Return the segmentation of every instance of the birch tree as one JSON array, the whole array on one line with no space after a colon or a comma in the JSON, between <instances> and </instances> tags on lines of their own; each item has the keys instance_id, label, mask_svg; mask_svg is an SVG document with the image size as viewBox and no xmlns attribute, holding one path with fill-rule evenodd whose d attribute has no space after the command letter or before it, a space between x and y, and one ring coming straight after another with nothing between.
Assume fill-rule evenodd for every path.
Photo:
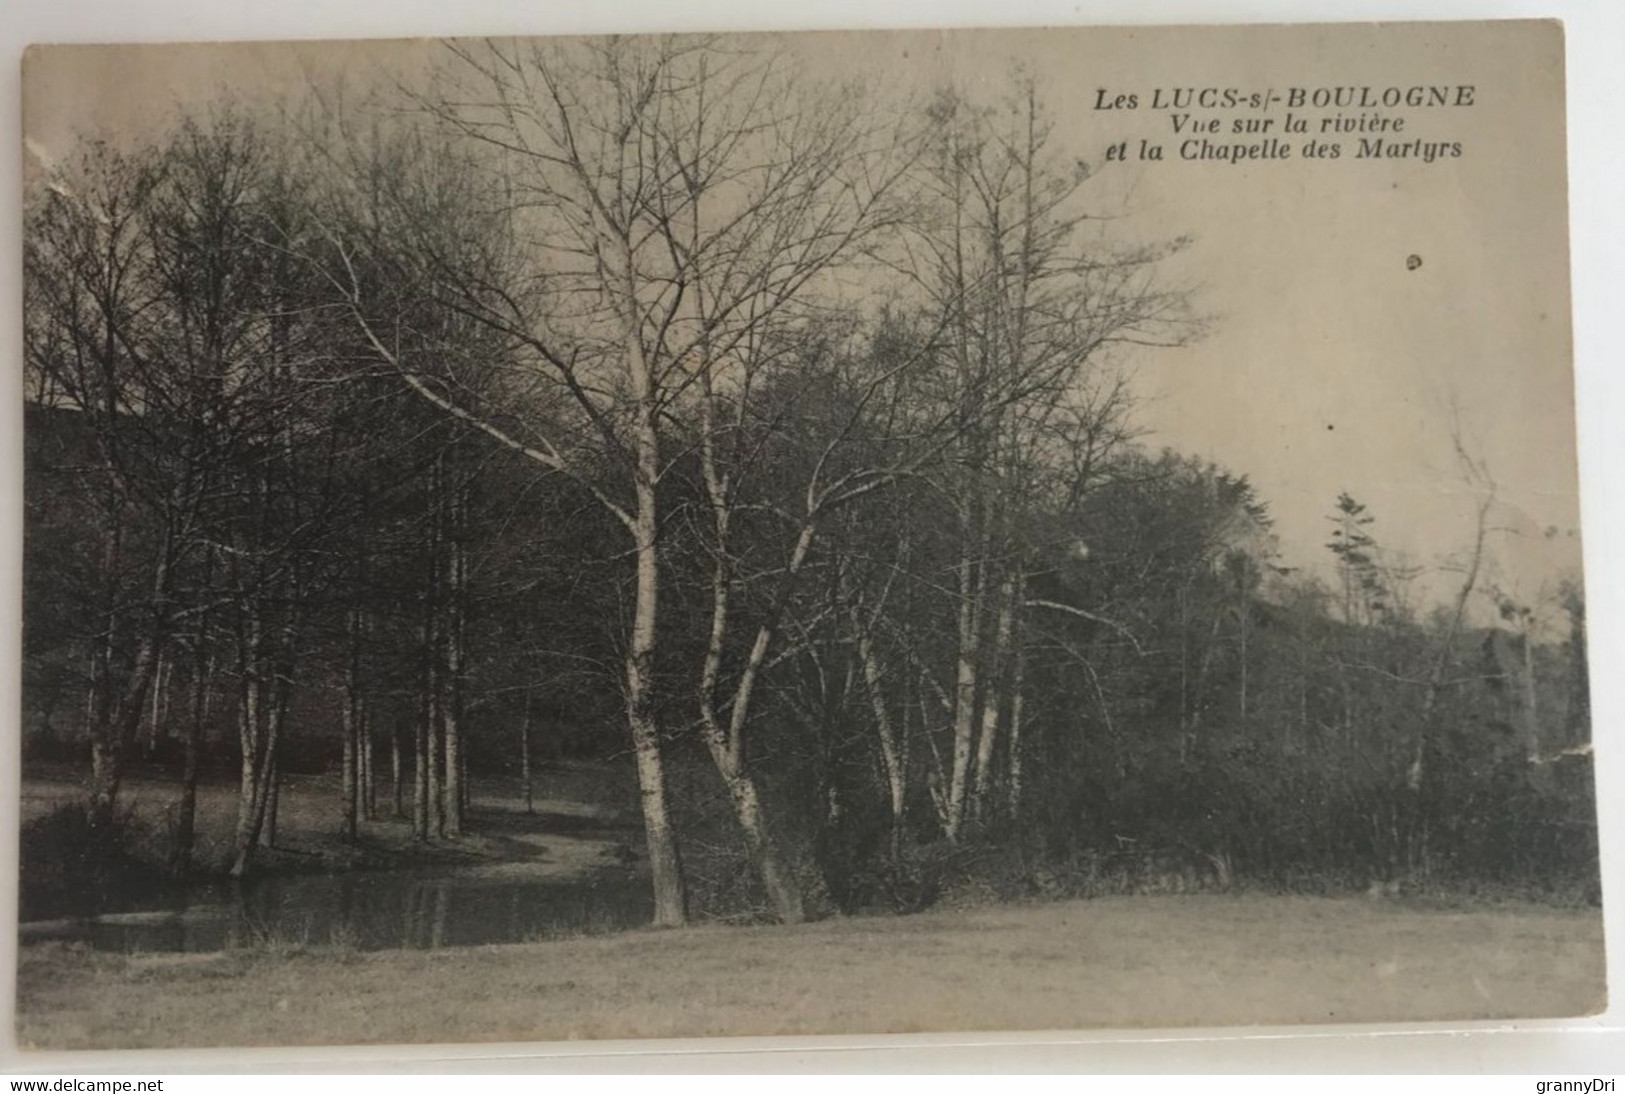
<instances>
[{"instance_id":1,"label":"birch tree","mask_svg":"<svg viewBox=\"0 0 1625 1094\"><path fill-rule=\"evenodd\" d=\"M1017 706L1011 691L1026 579L1012 527L1034 436L1103 368L1118 345L1173 345L1188 333L1183 294L1156 283L1155 264L1181 243L1129 247L1085 232L1090 215L1083 201L1088 172L1078 161L1067 162L1055 145L1035 83L1018 77L1006 102L982 107L954 89L944 90L930 106L932 142L922 158L920 215L894 268L912 281L931 311L942 318L949 367L943 384L960 423L953 458L944 464L938 483L958 510L958 557L953 566L955 652L949 717L950 757L944 800L944 829L956 841L974 803L979 811L991 802L992 766L1000 727Z\"/></svg>"},{"instance_id":2,"label":"birch tree","mask_svg":"<svg viewBox=\"0 0 1625 1094\"><path fill-rule=\"evenodd\" d=\"M583 482L626 532L635 573L635 602L626 637L623 680L656 892L656 922L682 923L687 906L668 804L655 702L661 587L661 497L675 454L669 451L670 421L698 388L702 413L713 412L722 386L750 383L761 350L866 238L895 176L896 145L880 136L851 93L816 97L773 59L724 41L668 38L541 43L450 44L446 83L418 104L477 174L460 193L492 213L485 226L509 240L501 277L482 259L470 266L466 243L429 229L434 209L417 202L396 242L412 251L410 263L446 306L502 333L510 362L482 399L465 375L427 374L402 356L395 334L402 317L382 314L348 270L350 301L376 354L428 401L542 466ZM738 747L708 730L707 740L763 875L783 875L772 844L758 826L759 799ZM768 881L784 919L802 915L788 885Z\"/></svg>"},{"instance_id":3,"label":"birch tree","mask_svg":"<svg viewBox=\"0 0 1625 1094\"><path fill-rule=\"evenodd\" d=\"M174 521L164 521L154 550L139 532L146 504L168 497L168 483L143 477L142 470L159 468L137 415L149 396L143 389L144 317L155 296L146 215L161 174L154 160L124 155L99 144L45 183L31 210L25 260L26 306L30 321L25 356L28 378L42 402L75 410L86 424L95 466L74 477L98 513L93 629L84 636L88 655L88 727L91 749L89 802L94 816L110 817L120 785L125 757L134 736L169 623L174 582Z\"/></svg>"},{"instance_id":4,"label":"birch tree","mask_svg":"<svg viewBox=\"0 0 1625 1094\"><path fill-rule=\"evenodd\" d=\"M102 500L101 561L107 581L102 630L91 657L93 798L104 811L116 795L122 762L143 706L178 635L217 605L211 566L235 491L234 469L271 421L288 409L280 391L266 391L259 365L273 336L265 256L251 245L269 171L269 140L254 124L229 113L205 121L187 121L146 152L127 155L97 144L77 167L48 180L29 242L30 362L42 398L75 408L91 426L99 464L96 487ZM145 567L145 595L114 591L133 564ZM198 620L193 640L201 644L209 633Z\"/></svg>"}]
</instances>

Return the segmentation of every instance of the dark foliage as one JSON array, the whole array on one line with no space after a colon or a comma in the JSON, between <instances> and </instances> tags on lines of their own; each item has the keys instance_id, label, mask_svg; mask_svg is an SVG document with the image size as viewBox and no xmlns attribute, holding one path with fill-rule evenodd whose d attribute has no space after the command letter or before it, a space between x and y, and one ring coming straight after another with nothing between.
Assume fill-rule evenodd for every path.
<instances>
[{"instance_id":1,"label":"dark foliage","mask_svg":"<svg viewBox=\"0 0 1625 1094\"><path fill-rule=\"evenodd\" d=\"M65 803L22 826L21 837L19 919L28 920L88 915L126 906L147 894L158 894L169 879L161 867L150 858L151 833L127 811L99 817L80 803Z\"/></svg>"}]
</instances>

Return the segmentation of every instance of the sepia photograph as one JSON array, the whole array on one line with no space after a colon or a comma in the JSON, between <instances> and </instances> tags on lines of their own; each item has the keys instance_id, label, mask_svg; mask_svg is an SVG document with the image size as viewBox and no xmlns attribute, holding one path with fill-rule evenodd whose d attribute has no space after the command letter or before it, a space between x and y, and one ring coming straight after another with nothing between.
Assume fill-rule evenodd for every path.
<instances>
[{"instance_id":1,"label":"sepia photograph","mask_svg":"<svg viewBox=\"0 0 1625 1094\"><path fill-rule=\"evenodd\" d=\"M23 59L22 634L15 1038L25 1051L1129 1030L1578 1018L1607 1009L1575 422L1562 24L1522 21L753 33L34 46Z\"/></svg>"}]
</instances>

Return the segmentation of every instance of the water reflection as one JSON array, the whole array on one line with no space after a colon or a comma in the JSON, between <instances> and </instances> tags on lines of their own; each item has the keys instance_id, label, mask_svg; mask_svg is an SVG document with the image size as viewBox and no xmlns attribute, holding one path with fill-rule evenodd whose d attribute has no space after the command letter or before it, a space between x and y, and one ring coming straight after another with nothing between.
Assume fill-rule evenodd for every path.
<instances>
[{"instance_id":1,"label":"water reflection","mask_svg":"<svg viewBox=\"0 0 1625 1094\"><path fill-rule=\"evenodd\" d=\"M240 948L272 949L335 945L358 949L433 948L521 942L622 929L650 922L653 907L646 883L624 871L605 871L568 881L518 881L380 871L275 877L199 886L181 894L162 909L70 922L25 925L24 940L50 938L83 941L98 949L195 952Z\"/></svg>"}]
</instances>

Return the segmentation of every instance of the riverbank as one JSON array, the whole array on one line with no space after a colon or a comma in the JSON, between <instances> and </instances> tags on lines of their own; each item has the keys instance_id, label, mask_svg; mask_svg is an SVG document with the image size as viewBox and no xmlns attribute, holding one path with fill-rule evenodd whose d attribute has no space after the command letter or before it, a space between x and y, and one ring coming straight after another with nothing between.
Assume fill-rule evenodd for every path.
<instances>
[{"instance_id":1,"label":"riverbank","mask_svg":"<svg viewBox=\"0 0 1625 1094\"><path fill-rule=\"evenodd\" d=\"M563 882L581 878L607 864L632 861L641 842L641 827L620 801L626 792L603 766L552 767L538 775L529 811L517 781L489 781L474 789L466 833L455 839L416 840L408 817L394 814L387 787L380 785L377 819L360 821L355 840L341 832L339 783L336 775L288 775L282 785L274 845L257 849L255 877L334 873L361 870L455 871L461 876L491 880ZM172 883L161 874L171 852L173 824L181 792L172 780L136 774L125 780L120 809L127 811L132 851L150 865L150 884L129 884L105 896L98 907L57 907L62 900L32 900L24 870L24 919L134 910L159 905ZM237 805L236 785L214 780L198 788L193 881L224 875L231 861ZM31 773L22 786L21 819L24 826L82 798L83 788L68 771ZM45 914L28 915L29 904L45 907Z\"/></svg>"},{"instance_id":2,"label":"riverbank","mask_svg":"<svg viewBox=\"0 0 1625 1094\"><path fill-rule=\"evenodd\" d=\"M18 1037L24 1047L59 1049L406 1043L1155 1027L1553 1017L1595 1012L1605 1005L1601 912L1524 906L1448 912L1383 901L1250 895L1117 898L926 912L915 916L838 919L795 927L699 927L673 931L640 930L525 945L363 953L336 946L197 955L103 953L53 944L23 947L18 978Z\"/></svg>"}]
</instances>

